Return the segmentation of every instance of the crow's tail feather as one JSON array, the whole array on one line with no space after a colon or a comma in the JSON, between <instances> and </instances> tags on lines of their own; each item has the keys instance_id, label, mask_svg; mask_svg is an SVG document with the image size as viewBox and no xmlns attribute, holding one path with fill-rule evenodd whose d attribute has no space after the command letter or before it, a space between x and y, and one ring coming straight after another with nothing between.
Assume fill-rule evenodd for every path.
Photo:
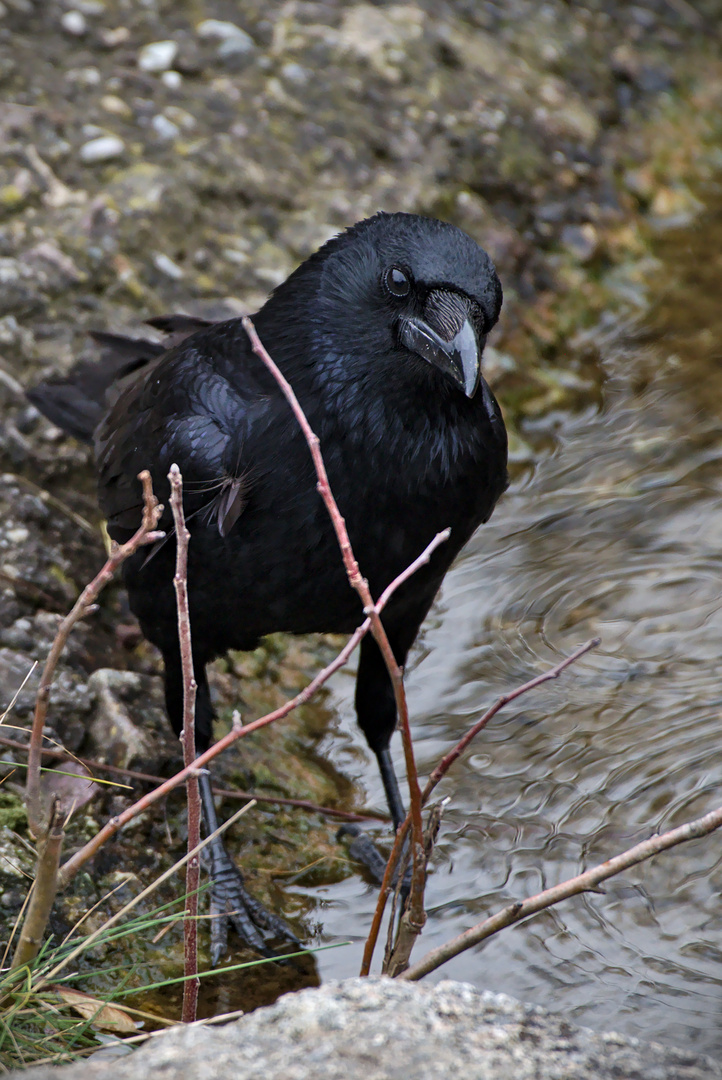
<instances>
[{"instance_id":1,"label":"crow's tail feather","mask_svg":"<svg viewBox=\"0 0 722 1080\"><path fill-rule=\"evenodd\" d=\"M205 320L183 315L170 315L149 320L149 325L166 333L171 340L162 343L103 332L92 332L91 337L103 348L100 362L79 361L65 377L51 377L27 391L27 397L49 420L66 432L85 442L92 442L93 434L125 378L146 365L190 334L210 324Z\"/></svg>"}]
</instances>

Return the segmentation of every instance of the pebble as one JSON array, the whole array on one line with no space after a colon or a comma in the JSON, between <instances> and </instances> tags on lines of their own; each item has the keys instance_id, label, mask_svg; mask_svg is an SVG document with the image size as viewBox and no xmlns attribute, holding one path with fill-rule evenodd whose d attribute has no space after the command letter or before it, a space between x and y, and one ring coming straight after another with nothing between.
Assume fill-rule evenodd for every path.
<instances>
[{"instance_id":1,"label":"pebble","mask_svg":"<svg viewBox=\"0 0 722 1080\"><path fill-rule=\"evenodd\" d=\"M137 61L138 67L145 72L154 73L161 73L171 68L178 51L178 44L172 40L166 40L148 44L139 51Z\"/></svg>"},{"instance_id":2,"label":"pebble","mask_svg":"<svg viewBox=\"0 0 722 1080\"><path fill-rule=\"evenodd\" d=\"M576 258L582 263L586 263L594 257L599 247L599 237L593 224L587 223L580 225L567 224L563 227L561 233L561 241Z\"/></svg>"},{"instance_id":3,"label":"pebble","mask_svg":"<svg viewBox=\"0 0 722 1080\"><path fill-rule=\"evenodd\" d=\"M154 131L163 139L170 140L175 138L180 134L180 130L178 126L162 114L156 114L151 121L151 125Z\"/></svg>"},{"instance_id":4,"label":"pebble","mask_svg":"<svg viewBox=\"0 0 722 1080\"><path fill-rule=\"evenodd\" d=\"M163 253L155 253L152 258L155 267L161 272L173 280L181 280L184 276L184 270L166 255Z\"/></svg>"},{"instance_id":5,"label":"pebble","mask_svg":"<svg viewBox=\"0 0 722 1080\"><path fill-rule=\"evenodd\" d=\"M99 32L99 36L100 42L105 48L112 49L126 42L130 37L130 32L128 28L124 26L120 26L112 29L102 28Z\"/></svg>"},{"instance_id":6,"label":"pebble","mask_svg":"<svg viewBox=\"0 0 722 1080\"><path fill-rule=\"evenodd\" d=\"M300 86L304 85L308 82L309 74L307 70L299 64L294 62L290 62L283 65L281 72L282 76L288 81Z\"/></svg>"},{"instance_id":7,"label":"pebble","mask_svg":"<svg viewBox=\"0 0 722 1080\"><path fill-rule=\"evenodd\" d=\"M179 89L183 80L181 73L172 69L170 69L162 73L161 80L166 87L173 90Z\"/></svg>"},{"instance_id":8,"label":"pebble","mask_svg":"<svg viewBox=\"0 0 722 1080\"><path fill-rule=\"evenodd\" d=\"M255 43L248 33L234 23L213 19L206 19L197 25L197 32L200 37L220 40L219 55L228 56L233 54L248 53L255 49Z\"/></svg>"},{"instance_id":9,"label":"pebble","mask_svg":"<svg viewBox=\"0 0 722 1080\"><path fill-rule=\"evenodd\" d=\"M117 95L107 94L101 98L100 103L103 109L110 113L127 119L132 117L132 111L129 105Z\"/></svg>"},{"instance_id":10,"label":"pebble","mask_svg":"<svg viewBox=\"0 0 722 1080\"><path fill-rule=\"evenodd\" d=\"M60 23L63 30L70 35L79 37L84 35L87 30L87 23L84 15L79 11L73 9L64 13L60 19Z\"/></svg>"},{"instance_id":11,"label":"pebble","mask_svg":"<svg viewBox=\"0 0 722 1080\"><path fill-rule=\"evenodd\" d=\"M122 139L113 135L108 135L92 139L84 144L80 149L80 158L82 162L89 164L102 163L117 158L125 152L125 145Z\"/></svg>"}]
</instances>

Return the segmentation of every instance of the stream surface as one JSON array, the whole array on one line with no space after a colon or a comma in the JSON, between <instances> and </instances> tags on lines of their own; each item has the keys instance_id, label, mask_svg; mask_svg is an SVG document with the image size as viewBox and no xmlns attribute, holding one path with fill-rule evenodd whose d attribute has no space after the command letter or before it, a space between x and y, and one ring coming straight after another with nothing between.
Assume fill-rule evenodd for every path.
<instances>
[{"instance_id":1,"label":"stream surface","mask_svg":"<svg viewBox=\"0 0 722 1080\"><path fill-rule=\"evenodd\" d=\"M659 237L655 307L633 339L601 345L605 380L601 401L578 415L549 417L524 432L552 447L518 478L449 574L406 676L419 765L424 776L497 696L543 671L593 635L603 643L562 676L514 703L496 717L437 791L450 797L427 891L429 918L416 958L514 900L530 896L645 839L712 810L722 802L720 732L722 625L720 535L722 531L722 196L716 194L698 224ZM578 1024L620 1031L722 1057L722 859L718 833L676 848L606 883L603 892L572 898L453 960L429 978L452 977L542 1005ZM377 895L355 876L338 884L300 891L317 902L325 940L352 938L360 945L318 954L322 979L354 975ZM333 684L333 701L343 718L348 741L328 740L329 755L357 775L360 738L353 731L352 674L344 673ZM371 804L385 804L372 761L362 775Z\"/></svg>"}]
</instances>

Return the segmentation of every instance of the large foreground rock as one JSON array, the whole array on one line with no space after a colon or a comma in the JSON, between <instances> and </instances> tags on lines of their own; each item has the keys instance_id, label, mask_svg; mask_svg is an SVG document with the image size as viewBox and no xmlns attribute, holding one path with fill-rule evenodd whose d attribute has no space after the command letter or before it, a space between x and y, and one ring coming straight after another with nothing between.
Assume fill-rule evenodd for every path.
<instances>
[{"instance_id":1,"label":"large foreground rock","mask_svg":"<svg viewBox=\"0 0 722 1080\"><path fill-rule=\"evenodd\" d=\"M376 978L350 980L292 994L223 1028L180 1028L152 1039L147 1047L114 1061L95 1060L56 1070L46 1067L12 1075L23 1080L139 1080L149 1077L166 1080L426 1080L585 1080L709 1080L722 1077L722 1065L707 1058L610 1033L598 1034L503 995L478 991L468 984L445 981L433 987Z\"/></svg>"}]
</instances>

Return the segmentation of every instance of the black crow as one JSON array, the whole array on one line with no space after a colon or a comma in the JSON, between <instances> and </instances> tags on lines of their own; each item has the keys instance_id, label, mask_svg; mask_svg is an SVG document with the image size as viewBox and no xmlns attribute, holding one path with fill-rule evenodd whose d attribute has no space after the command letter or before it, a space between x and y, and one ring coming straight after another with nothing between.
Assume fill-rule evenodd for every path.
<instances>
[{"instance_id":1,"label":"black crow","mask_svg":"<svg viewBox=\"0 0 722 1080\"><path fill-rule=\"evenodd\" d=\"M260 338L294 389L321 444L331 484L362 571L375 597L420 554L438 531L450 526L451 538L395 593L382 618L398 663L403 663L447 570L476 528L488 519L507 482L507 439L501 412L479 369L483 348L500 310L503 292L489 256L457 227L416 215L379 213L331 239L275 290L254 319ZM213 714L205 666L230 648L249 651L267 633L351 632L363 618L359 598L349 585L303 435L277 385L251 348L240 319L211 324L182 315L150 322L174 336L169 346L99 334L94 336L114 353L106 365L79 365L66 381L45 381L28 396L54 423L95 444L100 502L112 539L125 542L139 526L142 503L138 472L149 468L155 491L167 506L169 467L176 462L184 478L184 507L190 530L189 591L195 676L197 681L196 744L200 752L211 743ZM151 556L142 548L123 568L130 603L145 636L163 652L168 715L177 734L182 725L182 682L173 583L175 544L165 541ZM375 641L368 635L361 645L355 698L358 721L377 758L395 828L405 812L388 750L397 717L391 684ZM219 843L212 851L212 911L226 913L247 943L266 952L262 931L293 936L246 892L239 873ZM201 782L207 829L216 822L208 776ZM226 919L214 919L213 958L225 947ZM173 531L167 508L160 527Z\"/></svg>"}]
</instances>

